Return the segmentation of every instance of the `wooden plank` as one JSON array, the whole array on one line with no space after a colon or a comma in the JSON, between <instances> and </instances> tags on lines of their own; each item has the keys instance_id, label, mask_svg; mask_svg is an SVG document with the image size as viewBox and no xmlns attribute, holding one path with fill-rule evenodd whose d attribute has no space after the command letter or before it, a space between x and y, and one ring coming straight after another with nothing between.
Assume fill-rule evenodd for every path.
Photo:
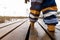
<instances>
[{"instance_id":1,"label":"wooden plank","mask_svg":"<svg viewBox=\"0 0 60 40\"><path fill-rule=\"evenodd\" d=\"M41 19L39 19L39 21L41 24L46 30L53 39L54 40L60 40L60 29L58 28L60 28L57 24L55 31L56 32L49 32L47 29L47 27ZM52 39L51 38L51 40L52 40Z\"/></svg>"},{"instance_id":2,"label":"wooden plank","mask_svg":"<svg viewBox=\"0 0 60 40\"><path fill-rule=\"evenodd\" d=\"M26 22L22 25L20 26L12 32L2 39L3 40L25 40L26 34L29 26L29 22L28 21Z\"/></svg>"},{"instance_id":3,"label":"wooden plank","mask_svg":"<svg viewBox=\"0 0 60 40\"><path fill-rule=\"evenodd\" d=\"M31 25L30 28L31 26L30 31L29 40L38 40L39 38L38 37L38 33L36 29L32 29Z\"/></svg>"},{"instance_id":4,"label":"wooden plank","mask_svg":"<svg viewBox=\"0 0 60 40\"><path fill-rule=\"evenodd\" d=\"M22 19L18 20L16 20L11 22L5 23L0 24L0 28L3 28L10 25L20 21L22 21Z\"/></svg>"},{"instance_id":5,"label":"wooden plank","mask_svg":"<svg viewBox=\"0 0 60 40\"><path fill-rule=\"evenodd\" d=\"M45 32L38 24L37 22L35 25L35 30L31 30L30 33L29 40L51 40L47 34Z\"/></svg>"},{"instance_id":6,"label":"wooden plank","mask_svg":"<svg viewBox=\"0 0 60 40\"><path fill-rule=\"evenodd\" d=\"M24 21L20 22L19 22L9 26L2 29L0 29L0 39L2 39L3 38L5 34L10 33L11 29L12 30L22 23Z\"/></svg>"},{"instance_id":7,"label":"wooden plank","mask_svg":"<svg viewBox=\"0 0 60 40\"><path fill-rule=\"evenodd\" d=\"M35 29L37 30L39 38L39 40L52 40L50 38L46 33L37 22L35 25Z\"/></svg>"}]
</instances>

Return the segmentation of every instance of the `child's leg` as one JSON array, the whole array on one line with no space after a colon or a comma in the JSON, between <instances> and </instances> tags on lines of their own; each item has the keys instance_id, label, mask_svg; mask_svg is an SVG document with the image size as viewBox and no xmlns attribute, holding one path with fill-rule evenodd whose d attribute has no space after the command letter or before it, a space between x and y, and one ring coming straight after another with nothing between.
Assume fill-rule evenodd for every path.
<instances>
[{"instance_id":1,"label":"child's leg","mask_svg":"<svg viewBox=\"0 0 60 40\"><path fill-rule=\"evenodd\" d=\"M55 31L55 26L57 25L47 25L48 27L48 31L52 31L51 32Z\"/></svg>"},{"instance_id":2,"label":"child's leg","mask_svg":"<svg viewBox=\"0 0 60 40\"><path fill-rule=\"evenodd\" d=\"M31 5L29 18L30 18L30 22L33 23L31 22L35 23L38 19L40 13L41 7L41 2L42 4L43 0L31 0Z\"/></svg>"},{"instance_id":3,"label":"child's leg","mask_svg":"<svg viewBox=\"0 0 60 40\"><path fill-rule=\"evenodd\" d=\"M34 24L38 19L40 12L40 3L36 2L32 2L31 5L29 18L30 18L31 29L30 30L30 39L33 40L37 40L38 39L38 35L37 32L34 27Z\"/></svg>"},{"instance_id":4,"label":"child's leg","mask_svg":"<svg viewBox=\"0 0 60 40\"><path fill-rule=\"evenodd\" d=\"M40 14L40 3L36 2L31 2L30 14L29 17L31 25L33 22L33 24L37 21ZM32 24L32 26L33 26L33 25Z\"/></svg>"},{"instance_id":5,"label":"child's leg","mask_svg":"<svg viewBox=\"0 0 60 40\"><path fill-rule=\"evenodd\" d=\"M56 0L45 0L43 4L42 5L43 9L42 10L44 16L44 20L45 24L47 24L49 32L50 31L55 31L55 27L58 22L56 15L57 11L57 7L55 1Z\"/></svg>"},{"instance_id":6,"label":"child's leg","mask_svg":"<svg viewBox=\"0 0 60 40\"><path fill-rule=\"evenodd\" d=\"M36 2L31 2L30 14L29 16L30 20L31 28L32 31L36 29L34 29L34 24L38 19L40 12L40 3Z\"/></svg>"}]
</instances>

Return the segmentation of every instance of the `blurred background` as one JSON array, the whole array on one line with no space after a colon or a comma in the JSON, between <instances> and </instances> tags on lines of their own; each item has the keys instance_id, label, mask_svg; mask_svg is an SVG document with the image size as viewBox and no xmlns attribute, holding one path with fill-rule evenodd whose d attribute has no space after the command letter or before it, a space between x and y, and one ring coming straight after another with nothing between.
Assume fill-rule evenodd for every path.
<instances>
[{"instance_id":1,"label":"blurred background","mask_svg":"<svg viewBox=\"0 0 60 40\"><path fill-rule=\"evenodd\" d=\"M0 0L0 23L6 22L7 21L11 21L13 18L14 20L17 18L25 18L29 16L30 9L29 11L29 9L31 5L30 6L30 2L29 1L26 5L24 2L26 0ZM58 9L58 16L60 16L59 13L60 15L60 0L56 0L56 2ZM40 17L42 15L41 13ZM15 19L14 19L14 18L15 18Z\"/></svg>"}]
</instances>

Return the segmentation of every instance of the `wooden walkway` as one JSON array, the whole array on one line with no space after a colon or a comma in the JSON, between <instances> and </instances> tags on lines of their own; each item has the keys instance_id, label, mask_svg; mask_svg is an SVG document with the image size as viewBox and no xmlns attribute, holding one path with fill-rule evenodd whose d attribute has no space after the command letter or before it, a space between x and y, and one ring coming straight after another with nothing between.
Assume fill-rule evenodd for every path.
<instances>
[{"instance_id":1,"label":"wooden walkway","mask_svg":"<svg viewBox=\"0 0 60 40\"><path fill-rule=\"evenodd\" d=\"M35 33L31 31L30 26L29 20L27 19L23 19L21 20L10 23L6 23L8 24L4 23L6 24L2 26L1 24L0 27L1 25L0 30L0 40L60 40L60 28L58 24L56 27L56 29L54 33L53 32L49 32L47 29L47 25L45 25L43 21L41 20L43 19L39 19L35 24L35 30L36 28ZM32 33L32 34L31 35L31 33ZM34 33L34 34L33 35L33 33Z\"/></svg>"}]
</instances>

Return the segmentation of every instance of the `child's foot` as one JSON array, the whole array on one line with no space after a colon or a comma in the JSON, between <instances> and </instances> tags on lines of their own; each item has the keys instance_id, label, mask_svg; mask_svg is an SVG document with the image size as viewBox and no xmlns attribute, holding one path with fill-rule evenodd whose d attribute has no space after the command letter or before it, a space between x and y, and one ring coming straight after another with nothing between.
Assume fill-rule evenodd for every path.
<instances>
[{"instance_id":1,"label":"child's foot","mask_svg":"<svg viewBox=\"0 0 60 40\"><path fill-rule=\"evenodd\" d=\"M55 32L55 25L47 25L48 27L48 31L53 32Z\"/></svg>"},{"instance_id":2,"label":"child's foot","mask_svg":"<svg viewBox=\"0 0 60 40\"><path fill-rule=\"evenodd\" d=\"M37 40L38 38L38 34L35 28L34 27L34 23L33 22L29 23L31 24L30 33L29 40Z\"/></svg>"}]
</instances>

